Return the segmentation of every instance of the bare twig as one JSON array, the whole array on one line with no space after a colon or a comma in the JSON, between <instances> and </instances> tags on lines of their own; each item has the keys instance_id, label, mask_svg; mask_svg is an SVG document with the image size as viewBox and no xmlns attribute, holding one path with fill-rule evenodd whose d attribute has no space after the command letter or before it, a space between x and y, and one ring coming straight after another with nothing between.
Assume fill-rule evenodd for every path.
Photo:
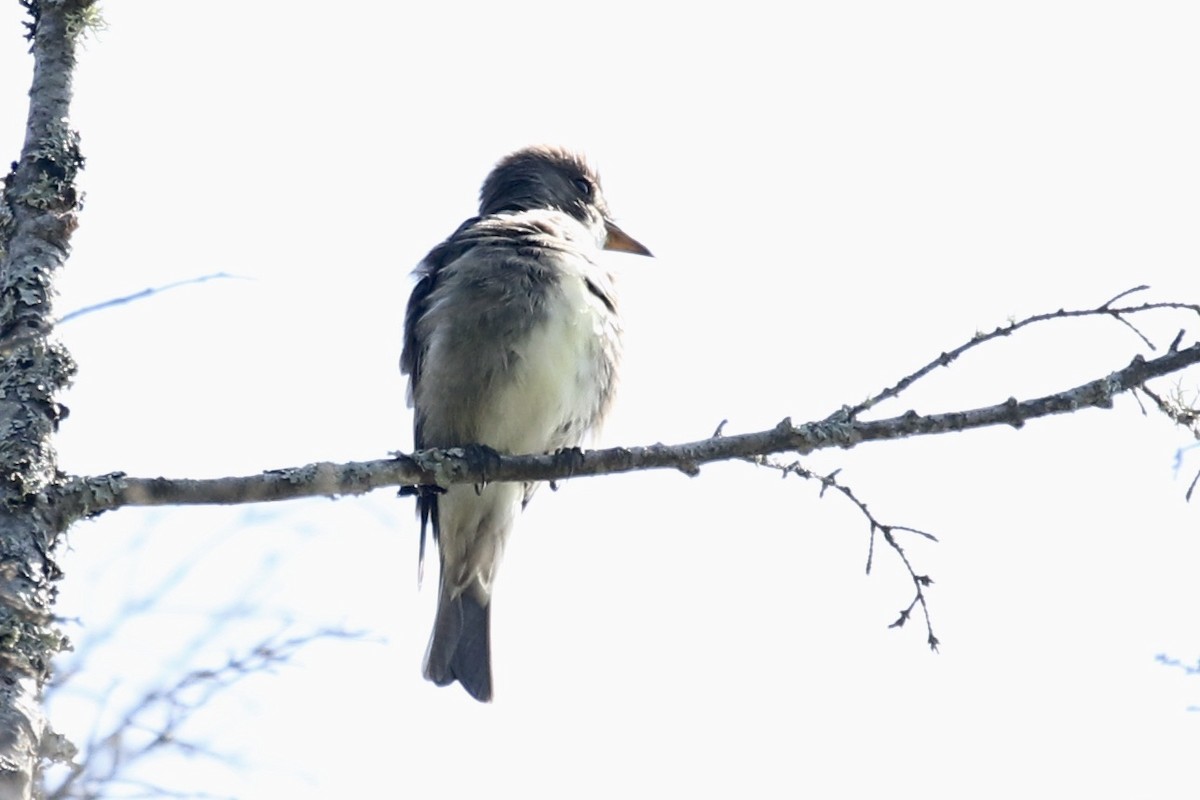
<instances>
[{"instance_id":1,"label":"bare twig","mask_svg":"<svg viewBox=\"0 0 1200 800\"><path fill-rule=\"evenodd\" d=\"M896 397L917 381L939 367L947 367L967 351L988 341L1007 336L1029 325L1050 320L1092 316L1109 316L1123 323L1136 333L1150 350L1154 351L1155 347L1145 335L1126 319L1127 316L1154 310L1185 310L1200 315L1200 305L1170 302L1148 303L1137 306L1113 308L1112 303L1131 294L1149 289L1143 285L1122 292L1096 308L1070 311L1062 309L1052 312L1034 315L997 328L989 333L978 333L970 340L947 352L870 398L852 407L846 407L831 415L829 419L856 419L859 415L887 399Z\"/></svg>"},{"instance_id":2,"label":"bare twig","mask_svg":"<svg viewBox=\"0 0 1200 800\"><path fill-rule=\"evenodd\" d=\"M885 524L878 520L848 486L837 481L838 469L827 475L820 475L802 466L797 462L782 464L770 458L761 457L750 460L759 465L779 471L785 479L789 474L821 483L820 496L824 496L826 489L833 489L849 499L867 519L870 527L866 573L870 575L873 561L875 538L877 532L883 535L884 539L901 560L913 583L915 591L913 599L889 627L902 627L918 603L921 607L927 628L927 643L933 651L937 651L939 642L934 633L924 590L934 583L928 575L917 573L903 548L893 534L898 531L916 534L934 542L938 541L934 535L911 527Z\"/></svg>"},{"instance_id":3,"label":"bare twig","mask_svg":"<svg viewBox=\"0 0 1200 800\"><path fill-rule=\"evenodd\" d=\"M360 639L362 633L336 629L321 629L310 633L285 639L270 636L243 654L215 667L190 671L169 688L147 692L105 734L93 736L83 750L83 757L71 765L61 782L45 792L48 800L101 797L115 785L144 789L147 797L214 797L192 792L173 792L161 786L145 784L126 775L130 767L160 750L169 749L228 763L235 760L202 744L188 740L181 733L183 726L217 694L249 676L262 673L287 662L303 647L321 639Z\"/></svg>"},{"instance_id":4,"label":"bare twig","mask_svg":"<svg viewBox=\"0 0 1200 800\"><path fill-rule=\"evenodd\" d=\"M247 279L243 277L223 272L219 272L183 280L156 287L150 287L129 295L114 298L69 312L58 319L57 324L62 324L84 315L107 308L122 305L168 291L186 285L201 283L216 279Z\"/></svg>"},{"instance_id":5,"label":"bare twig","mask_svg":"<svg viewBox=\"0 0 1200 800\"><path fill-rule=\"evenodd\" d=\"M1181 669L1186 675L1196 675L1200 674L1200 658L1193 663L1187 663L1178 658L1170 657L1165 654L1157 654L1155 660L1165 666Z\"/></svg>"},{"instance_id":6,"label":"bare twig","mask_svg":"<svg viewBox=\"0 0 1200 800\"><path fill-rule=\"evenodd\" d=\"M1148 285L1143 284L1123 291L1119 293L1098 307L1099 310L1108 310L1114 302L1132 294L1151 289Z\"/></svg>"}]
</instances>

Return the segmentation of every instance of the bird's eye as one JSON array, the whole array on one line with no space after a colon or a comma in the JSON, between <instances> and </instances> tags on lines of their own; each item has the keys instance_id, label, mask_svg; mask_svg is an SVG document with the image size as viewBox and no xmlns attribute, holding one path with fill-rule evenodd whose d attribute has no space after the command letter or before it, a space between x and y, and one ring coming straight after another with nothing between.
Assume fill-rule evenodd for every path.
<instances>
[{"instance_id":1,"label":"bird's eye","mask_svg":"<svg viewBox=\"0 0 1200 800\"><path fill-rule=\"evenodd\" d=\"M593 185L591 181L583 177L578 177L573 180L573 183L584 197L591 197L593 190Z\"/></svg>"}]
</instances>

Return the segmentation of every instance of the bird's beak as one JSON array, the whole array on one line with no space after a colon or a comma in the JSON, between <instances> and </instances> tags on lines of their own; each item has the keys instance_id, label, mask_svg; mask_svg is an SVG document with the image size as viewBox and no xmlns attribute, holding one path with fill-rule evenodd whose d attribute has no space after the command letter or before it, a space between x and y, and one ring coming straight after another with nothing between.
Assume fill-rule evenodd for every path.
<instances>
[{"instance_id":1,"label":"bird's beak","mask_svg":"<svg viewBox=\"0 0 1200 800\"><path fill-rule=\"evenodd\" d=\"M610 250L617 250L645 256L653 256L649 249L627 234L610 220L605 219L606 237L603 249Z\"/></svg>"}]
</instances>

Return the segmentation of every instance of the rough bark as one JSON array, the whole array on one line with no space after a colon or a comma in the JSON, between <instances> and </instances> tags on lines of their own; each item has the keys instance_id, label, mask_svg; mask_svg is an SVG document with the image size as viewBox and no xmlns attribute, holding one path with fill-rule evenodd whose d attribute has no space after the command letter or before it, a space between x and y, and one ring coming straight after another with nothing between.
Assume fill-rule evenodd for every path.
<instances>
[{"instance_id":1,"label":"rough bark","mask_svg":"<svg viewBox=\"0 0 1200 800\"><path fill-rule=\"evenodd\" d=\"M0 357L0 799L34 797L41 759L69 756L69 746L50 730L42 710L42 694L53 656L66 645L54 623L51 612L59 573L53 556L64 522L48 503L46 490L58 477L51 437L66 411L55 399L73 375L74 365L62 346L51 339L53 280L66 259L79 205L74 179L82 164L77 138L68 125L76 40L86 25L91 3L80 0L44 0L23 3L31 14L30 34L34 65L26 134L20 157L5 180L0 215L0 340L6 344Z\"/></svg>"}]
</instances>

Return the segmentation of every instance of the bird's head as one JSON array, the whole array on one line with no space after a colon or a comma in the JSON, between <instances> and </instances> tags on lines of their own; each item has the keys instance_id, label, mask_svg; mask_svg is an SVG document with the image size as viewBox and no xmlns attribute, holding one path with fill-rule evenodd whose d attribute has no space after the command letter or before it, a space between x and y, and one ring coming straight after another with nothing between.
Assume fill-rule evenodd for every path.
<instances>
[{"instance_id":1,"label":"bird's head","mask_svg":"<svg viewBox=\"0 0 1200 800\"><path fill-rule=\"evenodd\" d=\"M598 243L606 249L623 251L643 255L651 255L650 251L613 223L602 194L599 177L582 156L562 148L540 145L522 149L503 158L486 178L480 193L480 215L541 209L555 209L575 218L597 234Z\"/></svg>"}]
</instances>

